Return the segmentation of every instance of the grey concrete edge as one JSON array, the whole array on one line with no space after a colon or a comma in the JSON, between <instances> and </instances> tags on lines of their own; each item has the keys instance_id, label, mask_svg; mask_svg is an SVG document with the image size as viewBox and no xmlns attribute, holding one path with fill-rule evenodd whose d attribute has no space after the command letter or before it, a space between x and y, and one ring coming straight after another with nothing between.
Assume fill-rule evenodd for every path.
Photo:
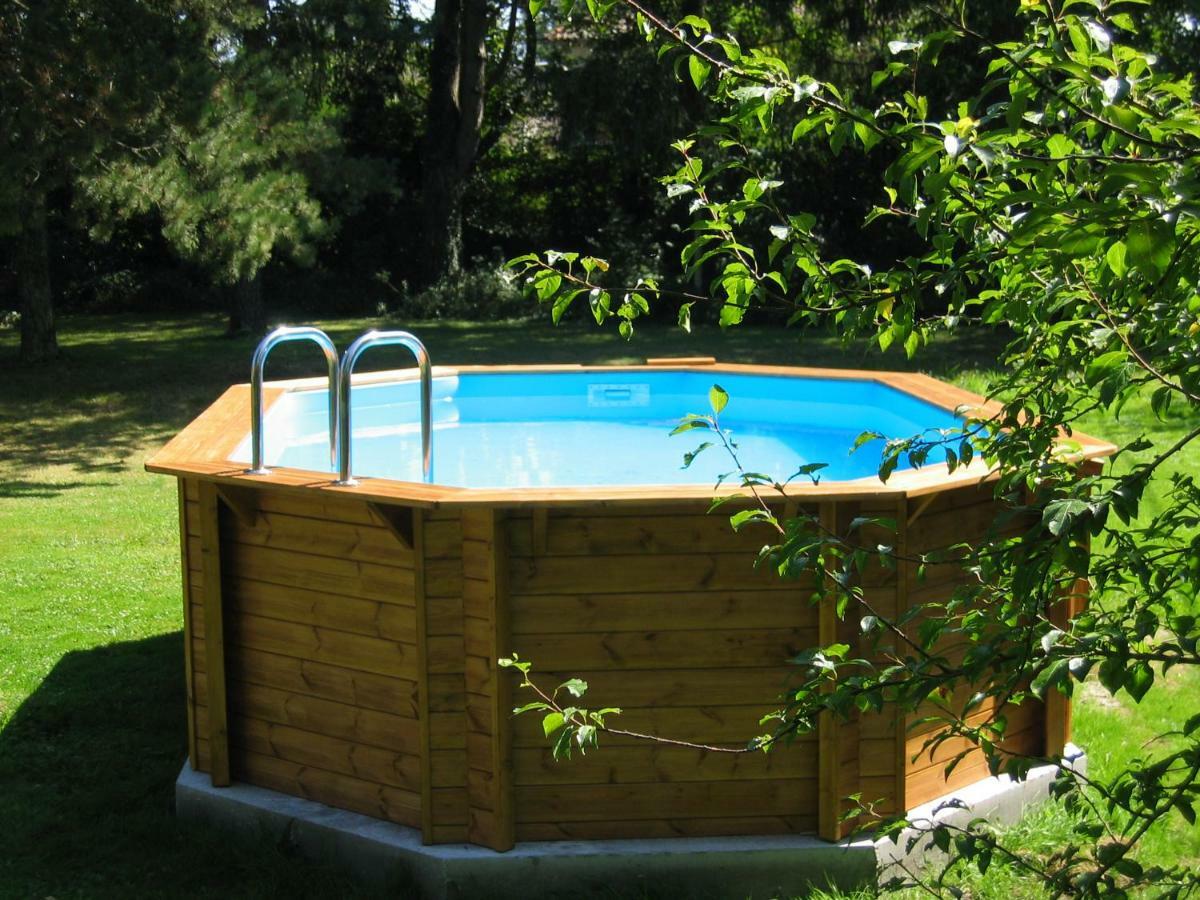
<instances>
[{"instance_id":1,"label":"grey concrete edge","mask_svg":"<svg viewBox=\"0 0 1200 900\"><path fill-rule=\"evenodd\" d=\"M880 839L875 845L881 885L894 877L905 877L905 869L913 873L946 858L931 845L927 829L938 822L963 826L975 819L986 818L991 825L1015 825L1028 811L1048 800L1051 785L1061 770L1056 764L1034 767L1023 781L1016 781L1006 775L990 777L909 810L908 819L915 827L907 829L895 839ZM1067 744L1062 758L1069 769L1083 775L1087 773L1087 757L1083 750L1073 744Z\"/></svg>"},{"instance_id":2,"label":"grey concrete edge","mask_svg":"<svg viewBox=\"0 0 1200 900\"><path fill-rule=\"evenodd\" d=\"M981 817L994 824L1012 824L1047 797L1058 768L1052 765L1035 768L1020 783L1006 776L985 779L909 811L909 820L919 826L902 833L897 840L858 838L832 844L807 835L540 842L524 842L505 854L469 844L423 845L418 830L242 783L220 789L185 763L176 783L176 811L180 820L206 823L243 838L268 840L345 869L374 887L434 900L610 895L740 898L798 896L812 886L850 889L872 885L936 862L941 857L920 831L935 821L962 824ZM1086 774L1087 758L1081 749L1069 744L1064 756L1073 770Z\"/></svg>"},{"instance_id":3,"label":"grey concrete edge","mask_svg":"<svg viewBox=\"0 0 1200 900\"><path fill-rule=\"evenodd\" d=\"M422 845L420 831L242 783L214 789L208 776L194 771L185 763L176 783L176 811L180 820L207 823L239 836L285 844L350 871L373 886L433 900L606 895L762 898L800 895L812 886L851 889L875 883L877 850L869 838L833 844L806 835L636 840L525 842L505 854L469 844Z\"/></svg>"}]
</instances>

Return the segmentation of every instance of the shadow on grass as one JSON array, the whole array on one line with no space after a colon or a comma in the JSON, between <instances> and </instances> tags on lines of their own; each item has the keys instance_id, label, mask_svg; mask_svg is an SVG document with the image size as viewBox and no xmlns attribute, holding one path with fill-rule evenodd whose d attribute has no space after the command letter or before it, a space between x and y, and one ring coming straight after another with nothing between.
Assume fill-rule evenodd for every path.
<instances>
[{"instance_id":1,"label":"shadow on grass","mask_svg":"<svg viewBox=\"0 0 1200 900\"><path fill-rule=\"evenodd\" d=\"M52 498L72 489L85 486L98 487L114 487L114 482L86 482L82 481L60 482L42 482L7 480L0 483L0 498L18 499L23 498Z\"/></svg>"},{"instance_id":2,"label":"shadow on grass","mask_svg":"<svg viewBox=\"0 0 1200 900\"><path fill-rule=\"evenodd\" d=\"M173 817L173 785L185 752L182 634L176 633L64 654L43 683L16 711L0 733L0 888L3 897L250 896L326 897L365 896L364 889L336 873L289 856L271 844L231 843L205 827L179 824Z\"/></svg>"}]
</instances>

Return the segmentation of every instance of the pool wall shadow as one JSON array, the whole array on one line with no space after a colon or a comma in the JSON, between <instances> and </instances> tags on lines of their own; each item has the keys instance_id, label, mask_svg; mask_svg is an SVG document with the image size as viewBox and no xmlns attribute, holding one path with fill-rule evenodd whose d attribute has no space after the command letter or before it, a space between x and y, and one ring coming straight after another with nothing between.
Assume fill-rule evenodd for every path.
<instances>
[{"instance_id":1,"label":"pool wall shadow","mask_svg":"<svg viewBox=\"0 0 1200 900\"><path fill-rule=\"evenodd\" d=\"M333 869L297 858L288 847L257 838L233 847L222 832L180 821L174 815L174 783L186 749L182 633L173 633L69 652L60 658L37 689L22 702L0 730L0 897L290 896L303 897L369 895L365 888ZM391 897L408 896L392 888Z\"/></svg>"}]
</instances>

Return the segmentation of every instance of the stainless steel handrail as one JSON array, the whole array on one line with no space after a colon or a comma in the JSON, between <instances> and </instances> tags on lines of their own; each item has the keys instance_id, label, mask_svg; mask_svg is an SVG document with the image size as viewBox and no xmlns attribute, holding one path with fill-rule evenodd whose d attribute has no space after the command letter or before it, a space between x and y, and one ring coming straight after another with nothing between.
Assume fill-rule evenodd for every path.
<instances>
[{"instance_id":1,"label":"stainless steel handrail","mask_svg":"<svg viewBox=\"0 0 1200 900\"><path fill-rule=\"evenodd\" d=\"M253 356L251 376L251 418L252 466L245 474L260 475L270 473L263 461L263 420L264 416L263 399L263 385L265 364L270 353L280 343L305 340L315 343L323 350L327 362L329 385L329 436L331 465L337 461L338 435L337 429L339 402L338 390L340 363L335 345L326 333L314 327L296 327L282 326L269 333L258 345Z\"/></svg>"},{"instance_id":2,"label":"stainless steel handrail","mask_svg":"<svg viewBox=\"0 0 1200 900\"><path fill-rule=\"evenodd\" d=\"M399 345L407 347L415 356L419 371L420 383L422 462L423 479L427 483L432 481L432 419L431 408L432 378L430 357L423 343L412 334L404 331L378 331L372 330L357 338L345 352L342 358L339 387L339 407L337 455L338 485L349 486L357 483L351 476L351 395L353 369L362 353L369 348L376 346Z\"/></svg>"}]
</instances>

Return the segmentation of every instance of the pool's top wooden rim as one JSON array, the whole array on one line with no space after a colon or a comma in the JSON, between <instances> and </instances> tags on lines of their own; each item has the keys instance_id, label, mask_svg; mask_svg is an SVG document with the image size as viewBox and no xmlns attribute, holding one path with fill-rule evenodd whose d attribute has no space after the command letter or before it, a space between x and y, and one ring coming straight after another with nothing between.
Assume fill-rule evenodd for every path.
<instances>
[{"instance_id":1,"label":"pool's top wooden rim","mask_svg":"<svg viewBox=\"0 0 1200 900\"><path fill-rule=\"evenodd\" d=\"M373 502L428 508L444 506L595 506L637 504L660 505L708 501L717 496L744 493L737 486L676 485L559 487L551 488L475 489L362 477L356 486L336 486L332 474L283 467L275 468L267 475L246 475L246 465L228 458L249 432L250 390L248 383L233 386L146 462L147 471L253 488L335 494ZM923 374L880 371L719 363L709 357L648 360L645 365L588 366L582 365L470 366L434 367L434 377L479 372L611 372L649 369L872 381L880 383L950 411L966 409L976 416L991 416L1000 410L996 403ZM895 473L884 483L874 476L852 480L788 485L784 496L801 501L824 501L919 497L951 488L977 484L995 476L980 459L951 473L944 462ZM326 378L311 378L267 383L263 400L268 409L286 392L326 388ZM1071 437L1083 459L1094 460L1113 454L1116 446L1076 431ZM366 373L353 379L356 385L416 378L415 368Z\"/></svg>"}]
</instances>

